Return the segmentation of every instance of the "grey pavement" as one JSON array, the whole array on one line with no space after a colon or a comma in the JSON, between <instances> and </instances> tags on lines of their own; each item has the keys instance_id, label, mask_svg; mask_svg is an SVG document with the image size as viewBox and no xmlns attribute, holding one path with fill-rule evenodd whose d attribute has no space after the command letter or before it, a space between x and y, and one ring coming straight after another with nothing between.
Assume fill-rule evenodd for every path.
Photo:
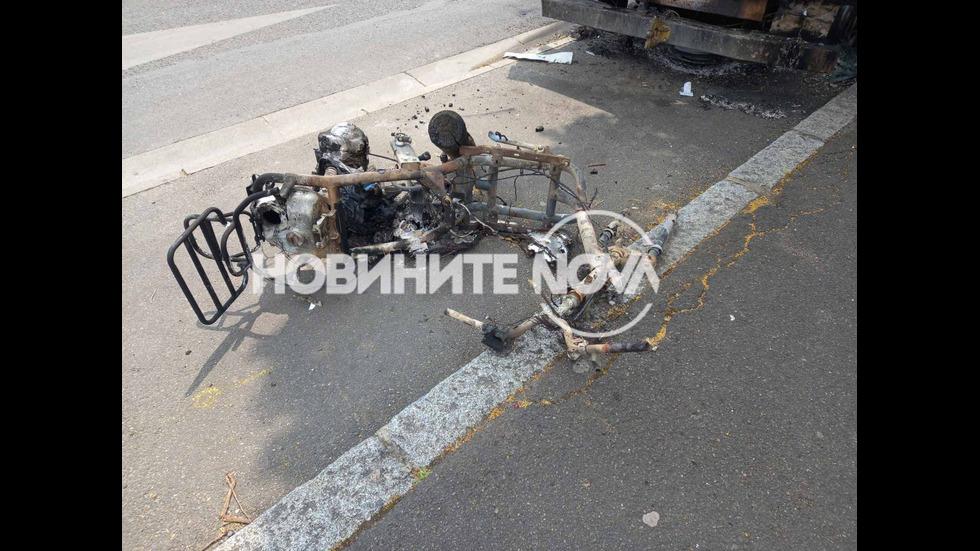
<instances>
[{"instance_id":1,"label":"grey pavement","mask_svg":"<svg viewBox=\"0 0 980 551\"><path fill-rule=\"evenodd\" d=\"M684 260L662 282L657 313L642 320L637 330L660 336L657 353L616 358L596 372L579 374L563 359L516 397L499 416L483 424L466 444L444 458L392 510L363 531L348 548L467 549L492 545L504 549L854 549L857 543L857 121L834 138L768 201L757 201ZM658 520L654 528L642 520L653 511Z\"/></svg>"},{"instance_id":2,"label":"grey pavement","mask_svg":"<svg viewBox=\"0 0 980 551\"><path fill-rule=\"evenodd\" d=\"M528 31L553 21L540 16L540 3L536 0L503 0L488 11L475 1L457 2L445 0L326 0L300 3L232 2L124 2L122 30L125 35L326 5L333 7L122 71L122 158L141 153L360 85Z\"/></svg>"},{"instance_id":3,"label":"grey pavement","mask_svg":"<svg viewBox=\"0 0 980 551\"><path fill-rule=\"evenodd\" d=\"M215 327L199 326L167 269L164 254L179 232L181 218L213 204L226 209L239 203L250 174L272 171L306 172L313 168L314 134L218 166L123 199L123 333L122 362L123 548L200 548L217 534L226 471L235 471L243 504L253 517L316 474L483 350L478 335L441 315L446 306L477 317L489 314L505 322L531 314L530 289L509 298L485 295L385 296L376 293L328 297L315 310L294 295L244 295ZM488 130L500 130L514 139L547 143L579 164L606 163L588 182L600 188L600 208L625 211L646 227L724 177L839 91L806 74L742 66L722 75L694 75L677 71L666 64L592 39L569 45L577 60L571 67L521 62L354 120L369 134L375 153L386 154L391 131L411 132L418 150L437 152L412 116L453 102L480 143ZM786 113L784 118L765 118L676 95L685 80L694 80L695 91L767 104ZM487 238L475 252L515 251L510 244ZM544 199L522 191L516 202L532 207ZM617 367L641 359L619 358ZM522 263L519 282L530 266Z\"/></svg>"},{"instance_id":4,"label":"grey pavement","mask_svg":"<svg viewBox=\"0 0 980 551\"><path fill-rule=\"evenodd\" d=\"M125 0L122 4L122 36L207 23L215 23L245 17L255 16L334 4L344 4L343 0L242 0L234 2L200 2L193 0Z\"/></svg>"}]
</instances>

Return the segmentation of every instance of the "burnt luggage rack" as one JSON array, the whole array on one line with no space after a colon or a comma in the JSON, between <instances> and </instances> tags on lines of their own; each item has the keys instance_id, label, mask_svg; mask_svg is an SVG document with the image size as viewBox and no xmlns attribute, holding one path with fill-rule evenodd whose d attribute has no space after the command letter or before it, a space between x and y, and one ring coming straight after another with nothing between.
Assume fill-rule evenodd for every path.
<instances>
[{"instance_id":1,"label":"burnt luggage rack","mask_svg":"<svg viewBox=\"0 0 980 551\"><path fill-rule=\"evenodd\" d=\"M237 209L235 214L225 215L217 207L211 207L199 215L191 215L185 218L184 223L185 230L169 249L167 259L170 268L181 289L200 322L205 325L212 325L245 290L249 281L248 270L252 264L251 253L258 249L258 241L251 251L246 242L240 221L240 215L247 215L251 220L251 214ZM175 254L181 246L186 250L216 310L212 317L207 317L190 289L174 259ZM222 303L209 276L205 270L201 257L215 263L221 277L231 296ZM227 249L227 242L232 232L237 233L243 251L230 256ZM219 223L224 230L219 244L213 225ZM196 236L199 231L204 240L206 251L202 249ZM241 278L241 282L235 287L232 277Z\"/></svg>"}]
</instances>

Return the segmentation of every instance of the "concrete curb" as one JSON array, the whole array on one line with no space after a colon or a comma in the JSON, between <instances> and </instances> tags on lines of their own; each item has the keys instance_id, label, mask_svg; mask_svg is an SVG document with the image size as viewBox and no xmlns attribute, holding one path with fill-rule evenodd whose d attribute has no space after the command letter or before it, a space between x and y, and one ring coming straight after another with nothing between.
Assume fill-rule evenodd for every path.
<instances>
[{"instance_id":1,"label":"concrete curb","mask_svg":"<svg viewBox=\"0 0 980 551\"><path fill-rule=\"evenodd\" d=\"M449 446L455 443L484 418L493 408L519 389L529 378L564 349L555 334L542 327L538 327L523 336L520 345L507 355L498 354L488 349L435 387L427 394L397 414L377 434L405 451L418 466L428 466Z\"/></svg>"},{"instance_id":2,"label":"concrete curb","mask_svg":"<svg viewBox=\"0 0 980 551\"><path fill-rule=\"evenodd\" d=\"M376 515L413 486L412 471L430 464L536 373L541 371L563 350L557 335L539 327L523 336L514 351L506 357L487 350L395 416L374 435L345 453L310 481L289 494L221 546L223 551L250 549L321 548L333 547L353 535L361 524ZM834 136L857 116L857 84L853 85L778 139L679 210L676 228L657 267L661 274L672 267L760 195L767 192L825 145L820 136Z\"/></svg>"},{"instance_id":3,"label":"concrete curb","mask_svg":"<svg viewBox=\"0 0 980 551\"><path fill-rule=\"evenodd\" d=\"M701 242L715 232L759 195L755 192L729 180L723 180L714 184L678 211L675 229L657 265L658 274L661 275L697 246Z\"/></svg>"},{"instance_id":4,"label":"concrete curb","mask_svg":"<svg viewBox=\"0 0 980 551\"><path fill-rule=\"evenodd\" d=\"M521 48L527 43L551 34L570 30L572 25L565 23L553 23L534 30L454 56L327 96L123 159L122 164L122 197L128 196L240 157L328 128L339 122L367 114L517 62L513 58L487 63L509 50ZM575 39L566 37L527 51L538 53L566 45Z\"/></svg>"},{"instance_id":5,"label":"concrete curb","mask_svg":"<svg viewBox=\"0 0 980 551\"><path fill-rule=\"evenodd\" d=\"M385 445L378 437L372 436L347 451L314 478L291 492L226 542L220 549L325 549L335 545L353 534L357 527L379 511L393 498L410 490L413 483L413 466L398 450Z\"/></svg>"}]
</instances>

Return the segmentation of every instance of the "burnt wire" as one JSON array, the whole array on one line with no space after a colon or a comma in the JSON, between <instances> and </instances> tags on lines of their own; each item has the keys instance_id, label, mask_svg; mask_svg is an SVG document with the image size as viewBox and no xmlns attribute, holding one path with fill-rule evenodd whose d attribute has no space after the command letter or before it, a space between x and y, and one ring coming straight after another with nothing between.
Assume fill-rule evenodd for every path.
<instances>
[{"instance_id":1,"label":"burnt wire","mask_svg":"<svg viewBox=\"0 0 980 551\"><path fill-rule=\"evenodd\" d=\"M513 182L514 192L514 204L517 205L518 203L519 196L518 195L517 182L521 177L525 175L522 168L521 173L522 174L520 174L514 178Z\"/></svg>"},{"instance_id":2,"label":"burnt wire","mask_svg":"<svg viewBox=\"0 0 980 551\"><path fill-rule=\"evenodd\" d=\"M576 193L567 185L562 183L559 178L552 178L550 175L540 171L533 171L527 174L522 174L517 177L523 176L532 175L546 177L558 187L573 197L577 197ZM589 201L588 205L581 201L578 202L580 207L587 210L590 210L598 194L598 188L594 188L593 198Z\"/></svg>"},{"instance_id":3,"label":"burnt wire","mask_svg":"<svg viewBox=\"0 0 980 551\"><path fill-rule=\"evenodd\" d=\"M499 172L512 171L521 171L521 174L504 178L498 178L498 182L508 179L515 179L516 186L516 179L529 176L538 176L546 178L558 187L573 197L576 197L576 193L568 185L561 182L559 178L553 178L548 174L542 171L519 168L513 168L509 169L503 169ZM591 209L591 205L595 198L595 194L588 204ZM581 207L586 208L585 202L578 202ZM476 181L486 180L486 177L479 177ZM598 188L594 191L598 194ZM527 172L523 171L530 170Z\"/></svg>"},{"instance_id":4,"label":"burnt wire","mask_svg":"<svg viewBox=\"0 0 980 551\"><path fill-rule=\"evenodd\" d=\"M389 157L372 153L369 152L368 155L380 158L394 162L398 165L398 161L396 159Z\"/></svg>"}]
</instances>

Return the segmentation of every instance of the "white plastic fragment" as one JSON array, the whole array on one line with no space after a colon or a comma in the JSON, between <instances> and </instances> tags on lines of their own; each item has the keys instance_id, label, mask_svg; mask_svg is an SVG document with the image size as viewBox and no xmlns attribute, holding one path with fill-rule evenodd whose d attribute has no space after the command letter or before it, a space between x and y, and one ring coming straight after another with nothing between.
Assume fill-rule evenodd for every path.
<instances>
[{"instance_id":1,"label":"white plastic fragment","mask_svg":"<svg viewBox=\"0 0 980 551\"><path fill-rule=\"evenodd\" d=\"M651 527L655 527L658 525L660 517L659 513L655 511L652 511L642 516L642 521L647 525Z\"/></svg>"},{"instance_id":2,"label":"white plastic fragment","mask_svg":"<svg viewBox=\"0 0 980 551\"><path fill-rule=\"evenodd\" d=\"M561 52L553 54L535 54L525 53L505 52L504 57L520 59L544 61L550 63L572 64L573 52Z\"/></svg>"},{"instance_id":3,"label":"white plastic fragment","mask_svg":"<svg viewBox=\"0 0 980 551\"><path fill-rule=\"evenodd\" d=\"M681 96L693 97L692 84L690 81L684 83L682 90L679 92Z\"/></svg>"},{"instance_id":4,"label":"white plastic fragment","mask_svg":"<svg viewBox=\"0 0 980 551\"><path fill-rule=\"evenodd\" d=\"M735 316L730 314L730 321L735 321Z\"/></svg>"}]
</instances>

